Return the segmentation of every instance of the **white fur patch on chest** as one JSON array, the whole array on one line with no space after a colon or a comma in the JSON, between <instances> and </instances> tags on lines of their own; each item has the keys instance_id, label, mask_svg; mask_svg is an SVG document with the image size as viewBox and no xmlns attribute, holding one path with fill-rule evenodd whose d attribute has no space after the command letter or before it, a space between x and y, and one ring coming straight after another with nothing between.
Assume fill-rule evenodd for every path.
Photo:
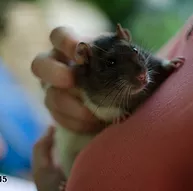
<instances>
[{"instance_id":1,"label":"white fur patch on chest","mask_svg":"<svg viewBox=\"0 0 193 191\"><path fill-rule=\"evenodd\" d=\"M107 122L112 122L113 120L114 119L121 116L123 112L121 111L123 110L113 107L109 108L105 107L99 107L92 102L88 97L86 94L86 93L83 92L83 99L86 107L98 118Z\"/></svg>"}]
</instances>

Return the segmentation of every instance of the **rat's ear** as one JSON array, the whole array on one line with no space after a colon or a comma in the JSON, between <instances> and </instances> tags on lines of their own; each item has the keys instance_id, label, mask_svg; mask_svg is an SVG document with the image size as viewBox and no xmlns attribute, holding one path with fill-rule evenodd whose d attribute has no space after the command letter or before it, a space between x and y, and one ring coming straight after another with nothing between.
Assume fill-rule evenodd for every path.
<instances>
[{"instance_id":1,"label":"rat's ear","mask_svg":"<svg viewBox=\"0 0 193 191\"><path fill-rule=\"evenodd\" d=\"M127 40L131 41L132 40L132 36L129 30L128 29L124 29L125 35L127 36Z\"/></svg>"},{"instance_id":2,"label":"rat's ear","mask_svg":"<svg viewBox=\"0 0 193 191\"><path fill-rule=\"evenodd\" d=\"M116 34L118 38L123 39L129 41L133 40L132 39L131 33L126 29L123 29L121 25L118 23L117 26L116 30Z\"/></svg>"},{"instance_id":3,"label":"rat's ear","mask_svg":"<svg viewBox=\"0 0 193 191\"><path fill-rule=\"evenodd\" d=\"M78 43L76 47L75 58L78 62L83 63L87 62L89 61L89 57L93 54L92 53L90 45L84 42L79 42L81 43Z\"/></svg>"}]
</instances>

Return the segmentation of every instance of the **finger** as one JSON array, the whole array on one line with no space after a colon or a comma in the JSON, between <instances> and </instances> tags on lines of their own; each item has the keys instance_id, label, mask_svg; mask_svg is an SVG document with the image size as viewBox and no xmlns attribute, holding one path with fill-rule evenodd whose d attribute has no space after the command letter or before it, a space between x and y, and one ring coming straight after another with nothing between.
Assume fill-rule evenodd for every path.
<instances>
[{"instance_id":1,"label":"finger","mask_svg":"<svg viewBox=\"0 0 193 191\"><path fill-rule=\"evenodd\" d=\"M72 96L67 92L53 88L49 88L48 91L45 101L47 107L50 111L54 119L63 126L75 131L82 132L94 131L93 132L100 130L102 125L104 126L104 124L100 124L99 120L77 99Z\"/></svg>"},{"instance_id":2,"label":"finger","mask_svg":"<svg viewBox=\"0 0 193 191\"><path fill-rule=\"evenodd\" d=\"M41 161L42 165L43 163L47 163L50 162L51 158L51 151L53 144L53 136L55 131L54 127L50 127L44 136L34 145L33 154L37 161Z\"/></svg>"},{"instance_id":3,"label":"finger","mask_svg":"<svg viewBox=\"0 0 193 191\"><path fill-rule=\"evenodd\" d=\"M47 92L47 95L45 101L48 108L56 110L62 114L65 115L69 116L72 118L77 119L81 121L85 121L90 122L95 121L97 120L95 116L84 106L82 102L71 95L67 91L55 88L49 88Z\"/></svg>"},{"instance_id":4,"label":"finger","mask_svg":"<svg viewBox=\"0 0 193 191\"><path fill-rule=\"evenodd\" d=\"M48 144L52 144L53 140L53 136L55 132L55 128L52 126L50 127L49 127L45 135L45 136L42 137L40 141L42 145L42 146L47 147L48 147Z\"/></svg>"},{"instance_id":5,"label":"finger","mask_svg":"<svg viewBox=\"0 0 193 191\"><path fill-rule=\"evenodd\" d=\"M65 54L60 51L56 49L52 49L54 50L50 51L49 56L50 56L58 61L62 63L67 64L69 63L70 59L64 55Z\"/></svg>"},{"instance_id":6,"label":"finger","mask_svg":"<svg viewBox=\"0 0 193 191\"><path fill-rule=\"evenodd\" d=\"M60 113L56 110L50 110L50 112L52 115L55 121L61 125L61 126L70 130L73 131L80 133L95 133L100 131L100 130L104 128L104 124L100 124L99 120L98 122L95 122L82 121L73 118L69 116L66 116Z\"/></svg>"},{"instance_id":7,"label":"finger","mask_svg":"<svg viewBox=\"0 0 193 191\"><path fill-rule=\"evenodd\" d=\"M51 32L50 37L51 42L55 48L65 54L66 56L67 57L72 60L75 60L75 53L76 47L78 43L78 39L77 41L74 36L73 38L71 34L70 36L70 31L67 31L67 28L63 27L57 27Z\"/></svg>"},{"instance_id":8,"label":"finger","mask_svg":"<svg viewBox=\"0 0 193 191\"><path fill-rule=\"evenodd\" d=\"M63 172L61 170L54 167L47 167L46 169L42 169L41 167L36 170L33 169L33 179L37 187L37 190L40 191L59 191L59 186L62 180L66 181L66 179Z\"/></svg>"},{"instance_id":9,"label":"finger","mask_svg":"<svg viewBox=\"0 0 193 191\"><path fill-rule=\"evenodd\" d=\"M66 65L56 60L52 57L45 53L46 54L41 54L36 57L32 63L32 64L31 68L34 75L38 77L43 81L47 83L51 84L56 87L63 88L69 88L73 86L74 80L73 82L73 77L72 70Z\"/></svg>"}]
</instances>

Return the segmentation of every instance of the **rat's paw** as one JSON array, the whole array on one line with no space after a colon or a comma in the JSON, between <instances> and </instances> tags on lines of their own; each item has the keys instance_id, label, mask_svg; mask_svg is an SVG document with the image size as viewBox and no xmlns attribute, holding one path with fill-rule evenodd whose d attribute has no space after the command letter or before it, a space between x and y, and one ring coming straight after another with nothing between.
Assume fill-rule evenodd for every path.
<instances>
[{"instance_id":1,"label":"rat's paw","mask_svg":"<svg viewBox=\"0 0 193 191\"><path fill-rule=\"evenodd\" d=\"M170 60L163 60L162 63L162 67L165 68L165 69L170 71L172 69L176 69L180 67L184 64L185 60L185 58L183 57L177 57L177 58Z\"/></svg>"},{"instance_id":2,"label":"rat's paw","mask_svg":"<svg viewBox=\"0 0 193 191\"><path fill-rule=\"evenodd\" d=\"M177 69L183 65L185 61L185 58L183 57L177 57L179 58L172 59L170 62L170 67L175 68L173 69Z\"/></svg>"},{"instance_id":3,"label":"rat's paw","mask_svg":"<svg viewBox=\"0 0 193 191\"><path fill-rule=\"evenodd\" d=\"M186 40L189 40L191 36L192 38L193 34L193 24L187 32L186 35Z\"/></svg>"},{"instance_id":4,"label":"rat's paw","mask_svg":"<svg viewBox=\"0 0 193 191\"><path fill-rule=\"evenodd\" d=\"M127 118L131 115L128 111L128 113L124 113L122 116L118 117L113 120L113 124L119 124L127 120Z\"/></svg>"},{"instance_id":5,"label":"rat's paw","mask_svg":"<svg viewBox=\"0 0 193 191\"><path fill-rule=\"evenodd\" d=\"M61 181L59 187L59 191L65 191L66 189L66 181Z\"/></svg>"}]
</instances>

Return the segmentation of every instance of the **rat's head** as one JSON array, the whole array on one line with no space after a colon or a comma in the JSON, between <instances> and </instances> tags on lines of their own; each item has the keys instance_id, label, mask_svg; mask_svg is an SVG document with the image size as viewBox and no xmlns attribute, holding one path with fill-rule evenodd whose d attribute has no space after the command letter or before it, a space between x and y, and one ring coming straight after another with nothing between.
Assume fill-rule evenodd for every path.
<instances>
[{"instance_id":1,"label":"rat's head","mask_svg":"<svg viewBox=\"0 0 193 191\"><path fill-rule=\"evenodd\" d=\"M130 97L137 95L143 91L148 82L148 73L147 68L145 63L146 61L144 57L137 48L131 44L131 34L119 25L117 25L117 30L115 34L109 34L96 39L95 41L89 44L84 43L80 43L77 47L78 55L83 57L86 63L77 67L76 73L77 85L84 89L86 93L95 103L104 100L104 103L100 103L104 106L111 104L114 106L118 106L125 96Z\"/></svg>"}]
</instances>

